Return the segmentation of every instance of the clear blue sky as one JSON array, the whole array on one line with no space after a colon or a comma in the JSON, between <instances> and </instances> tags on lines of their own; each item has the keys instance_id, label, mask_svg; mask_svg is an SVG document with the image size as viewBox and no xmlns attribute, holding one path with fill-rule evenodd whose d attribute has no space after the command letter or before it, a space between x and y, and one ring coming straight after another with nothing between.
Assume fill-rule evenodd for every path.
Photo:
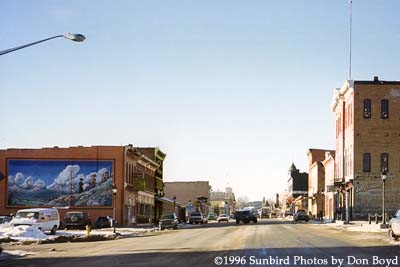
<instances>
[{"instance_id":1,"label":"clear blue sky","mask_svg":"<svg viewBox=\"0 0 400 267\"><path fill-rule=\"evenodd\" d=\"M158 146L167 153L165 181L209 180L214 190L231 186L237 196L248 196L252 201L285 190L287 180L287 171L292 161L303 171L307 171L306 152L308 148L334 149L334 115L330 110L333 88L340 87L348 76L349 5L347 0L227 1L24 1L5 0L0 2L0 50L6 49L66 32L84 33L88 38L83 44L61 39L56 39L0 57L0 119L1 123L0 148L26 147L133 144L137 146ZM385 80L400 80L399 66L400 28L398 16L400 0L353 0L353 79L370 80L374 74Z\"/></svg>"}]
</instances>

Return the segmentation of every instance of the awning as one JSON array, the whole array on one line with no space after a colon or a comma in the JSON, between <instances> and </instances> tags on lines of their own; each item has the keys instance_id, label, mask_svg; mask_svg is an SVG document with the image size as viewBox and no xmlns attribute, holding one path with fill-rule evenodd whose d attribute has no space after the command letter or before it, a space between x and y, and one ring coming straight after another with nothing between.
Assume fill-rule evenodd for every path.
<instances>
[{"instance_id":1,"label":"awning","mask_svg":"<svg viewBox=\"0 0 400 267\"><path fill-rule=\"evenodd\" d=\"M173 199L168 198L164 196L162 197L157 197L156 199L162 202L167 203L172 203L172 204L174 203ZM181 204L179 202L175 202L176 206L180 206Z\"/></svg>"}]
</instances>

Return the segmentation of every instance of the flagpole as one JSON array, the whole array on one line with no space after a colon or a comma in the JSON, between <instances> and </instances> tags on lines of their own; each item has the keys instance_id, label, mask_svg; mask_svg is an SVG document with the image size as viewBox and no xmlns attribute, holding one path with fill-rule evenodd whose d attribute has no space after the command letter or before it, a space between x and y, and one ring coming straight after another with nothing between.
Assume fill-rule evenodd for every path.
<instances>
[{"instance_id":1,"label":"flagpole","mask_svg":"<svg viewBox=\"0 0 400 267\"><path fill-rule=\"evenodd\" d=\"M349 42L349 80L353 79L352 78L352 0L349 1L350 7L350 21Z\"/></svg>"}]
</instances>

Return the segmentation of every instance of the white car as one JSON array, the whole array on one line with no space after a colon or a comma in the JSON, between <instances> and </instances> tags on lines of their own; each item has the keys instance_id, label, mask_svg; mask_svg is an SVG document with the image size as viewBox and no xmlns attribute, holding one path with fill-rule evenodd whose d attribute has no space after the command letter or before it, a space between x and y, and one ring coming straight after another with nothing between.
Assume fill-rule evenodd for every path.
<instances>
[{"instance_id":1,"label":"white car","mask_svg":"<svg viewBox=\"0 0 400 267\"><path fill-rule=\"evenodd\" d=\"M218 224L219 223L223 221L229 222L229 216L225 214L220 214L217 219Z\"/></svg>"},{"instance_id":2,"label":"white car","mask_svg":"<svg viewBox=\"0 0 400 267\"><path fill-rule=\"evenodd\" d=\"M389 229L388 233L389 237L395 240L398 240L400 236L400 209L398 209L395 214L393 218L389 221Z\"/></svg>"},{"instance_id":3,"label":"white car","mask_svg":"<svg viewBox=\"0 0 400 267\"><path fill-rule=\"evenodd\" d=\"M15 226L23 225L34 226L38 227L42 231L50 231L51 234L55 234L60 225L60 219L59 214L57 209L53 208L35 208L33 209L25 209L17 211L15 217L10 221L10 225Z\"/></svg>"}]
</instances>

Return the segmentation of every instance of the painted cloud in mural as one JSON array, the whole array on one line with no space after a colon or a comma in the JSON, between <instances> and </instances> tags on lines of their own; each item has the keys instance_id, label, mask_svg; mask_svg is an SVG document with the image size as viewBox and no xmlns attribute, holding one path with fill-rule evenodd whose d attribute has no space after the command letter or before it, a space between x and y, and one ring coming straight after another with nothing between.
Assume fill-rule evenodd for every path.
<instances>
[{"instance_id":1,"label":"painted cloud in mural","mask_svg":"<svg viewBox=\"0 0 400 267\"><path fill-rule=\"evenodd\" d=\"M55 178L53 183L52 184L47 186L47 189L52 190L68 192L72 180L72 184L79 182L79 177L78 179L77 175L81 168L77 165L68 165L64 170L59 173L58 177Z\"/></svg>"},{"instance_id":2,"label":"painted cloud in mural","mask_svg":"<svg viewBox=\"0 0 400 267\"><path fill-rule=\"evenodd\" d=\"M10 176L8 178L8 182L9 190L13 191L30 190L37 190L42 189L46 187L46 185L44 181L40 179L36 180L34 184L33 181L33 177L29 176L25 178L25 175L22 173L18 173L14 176L16 177Z\"/></svg>"}]
</instances>

